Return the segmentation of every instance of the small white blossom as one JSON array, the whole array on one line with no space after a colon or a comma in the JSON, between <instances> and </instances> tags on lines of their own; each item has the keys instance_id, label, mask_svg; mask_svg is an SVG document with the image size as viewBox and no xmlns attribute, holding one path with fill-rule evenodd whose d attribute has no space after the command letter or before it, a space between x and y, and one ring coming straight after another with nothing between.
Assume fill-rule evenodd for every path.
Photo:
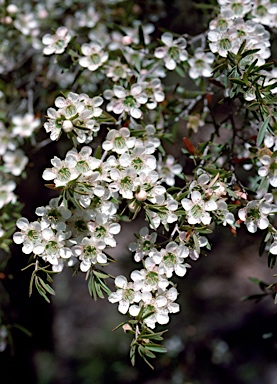
<instances>
[{"instance_id":1,"label":"small white blossom","mask_svg":"<svg viewBox=\"0 0 277 384\"><path fill-rule=\"evenodd\" d=\"M65 50L69 43L71 39L71 35L66 27L62 26L63 27L59 27L53 35L49 34L44 35L42 39L42 43L47 46L43 49L43 53L46 55L50 55L54 53L57 54L62 54Z\"/></svg>"},{"instance_id":2,"label":"small white blossom","mask_svg":"<svg viewBox=\"0 0 277 384\"><path fill-rule=\"evenodd\" d=\"M112 292L109 296L108 299L111 303L115 303L117 302L119 303L118 307L118 311L123 314L125 314L129 311L130 304L139 302L141 299L141 293L137 290L135 290L134 285L134 283L130 282L128 284L126 277L122 275L120 275L115 278L115 286L118 288L116 292Z\"/></svg>"},{"instance_id":3,"label":"small white blossom","mask_svg":"<svg viewBox=\"0 0 277 384\"><path fill-rule=\"evenodd\" d=\"M269 181L269 182L273 187L277 187L277 151L275 151L274 156L264 155L259 159L262 164L258 171L258 174L263 177L267 177Z\"/></svg>"},{"instance_id":4,"label":"small white blossom","mask_svg":"<svg viewBox=\"0 0 277 384\"><path fill-rule=\"evenodd\" d=\"M12 131L12 136L16 137L19 136L24 138L29 137L33 134L35 130L39 127L41 123L40 119L35 117L33 114L29 113L26 114L22 116L18 115L13 116L12 119L13 126Z\"/></svg>"},{"instance_id":5,"label":"small white blossom","mask_svg":"<svg viewBox=\"0 0 277 384\"><path fill-rule=\"evenodd\" d=\"M194 53L193 57L189 58L188 61L190 67L189 71L189 75L192 79L196 79L203 76L204 77L211 77L212 75L212 69L211 65L213 62L215 57L213 53L210 52L206 53L201 49L203 48L197 48Z\"/></svg>"},{"instance_id":6,"label":"small white blossom","mask_svg":"<svg viewBox=\"0 0 277 384\"><path fill-rule=\"evenodd\" d=\"M249 232L254 233L256 232L258 228L262 230L267 228L269 225L268 215L274 210L276 210L276 206L272 204L273 198L272 194L269 193L265 194L263 199L250 201L245 208L241 208L238 213L239 218L244 222Z\"/></svg>"},{"instance_id":7,"label":"small white blossom","mask_svg":"<svg viewBox=\"0 0 277 384\"><path fill-rule=\"evenodd\" d=\"M21 149L17 149L13 152L9 151L5 152L3 156L4 166L4 172L9 173L10 173L15 176L20 176L28 163L28 157L24 155L26 154Z\"/></svg>"},{"instance_id":8,"label":"small white blossom","mask_svg":"<svg viewBox=\"0 0 277 384\"><path fill-rule=\"evenodd\" d=\"M84 43L81 47L81 51L84 56L83 56L79 59L79 63L82 67L87 68L91 71L95 71L96 70L104 64L108 59L108 52L104 51L101 43L97 41L96 41L88 43Z\"/></svg>"},{"instance_id":9,"label":"small white blossom","mask_svg":"<svg viewBox=\"0 0 277 384\"><path fill-rule=\"evenodd\" d=\"M188 224L198 224L202 223L205 225L209 225L212 219L209 212L217 210L217 204L214 200L210 199L204 202L202 195L199 191L192 191L191 194L191 199L185 198L180 201L184 209L186 210L188 218Z\"/></svg>"},{"instance_id":10,"label":"small white blossom","mask_svg":"<svg viewBox=\"0 0 277 384\"><path fill-rule=\"evenodd\" d=\"M155 57L159 58L164 60L165 66L168 70L174 70L179 63L187 60L188 56L186 49L187 44L186 39L182 36L174 40L172 35L170 32L166 32L161 36L161 40L165 46L156 48L154 53Z\"/></svg>"}]
</instances>

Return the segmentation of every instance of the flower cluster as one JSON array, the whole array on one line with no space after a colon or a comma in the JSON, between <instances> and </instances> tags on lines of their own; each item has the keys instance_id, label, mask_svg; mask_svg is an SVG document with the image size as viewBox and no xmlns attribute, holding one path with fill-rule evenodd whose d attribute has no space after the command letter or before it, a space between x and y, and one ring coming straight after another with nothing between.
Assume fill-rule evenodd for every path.
<instances>
[{"instance_id":1,"label":"flower cluster","mask_svg":"<svg viewBox=\"0 0 277 384\"><path fill-rule=\"evenodd\" d=\"M3 112L0 117L0 154L2 162L0 172L0 237L5 238L9 205L16 204L16 181L24 172L29 160L25 153L38 154L41 147L58 140L50 166L43 171L42 177L55 194L47 204L36 209L37 220L11 215L18 228L13 237L14 242L22 246L22 252L32 257L35 268L32 280L44 298L53 292L40 276L60 271L66 266L86 273L90 293L95 297L107 294L110 303L118 303L119 313L131 315L130 326L137 342L141 330L167 324L171 314L179 311L177 286L173 279L184 277L190 267L188 260L197 261L210 247L208 236L218 224L229 228L233 234L240 225L245 225L249 232L264 231L264 249L272 256L277 254L277 231L274 224L277 179L276 168L277 148L276 115L276 69L269 66L271 28L276 28L276 4L268 0L218 0L219 15L210 22L208 31L192 37L186 34L160 33L152 22L163 14L159 5L157 15L143 15L144 6L134 2L134 15L123 8L117 9L118 0L84 1L80 8L75 0L69 0L57 8L55 1L49 0L44 3L31 2L3 5L3 42L0 48L0 73L11 80L11 85L0 91L0 105ZM115 291L111 292L104 280L111 277L103 271L110 260L109 249L117 246L117 236L121 230L121 221L134 221L138 216L146 223L129 247L139 267L131 272L130 281L121 273L114 278ZM44 115L44 132L38 132ZM27 70L23 63L30 63L32 71ZM219 99L224 108L218 112ZM244 176L251 168L251 176ZM138 21L142 15L145 22ZM34 160L31 166L39 165Z\"/></svg>"},{"instance_id":2,"label":"flower cluster","mask_svg":"<svg viewBox=\"0 0 277 384\"><path fill-rule=\"evenodd\" d=\"M102 113L100 106L103 102L103 100L100 96L91 98L86 94L78 94L70 92L66 98L60 96L55 99L55 106L59 109L52 108L48 108L47 113L48 120L44 125L46 132L50 132L50 138L53 140L57 140L61 136L62 132L75 135L79 143L87 143L93 140L93 134L99 130L100 126L98 120Z\"/></svg>"}]
</instances>

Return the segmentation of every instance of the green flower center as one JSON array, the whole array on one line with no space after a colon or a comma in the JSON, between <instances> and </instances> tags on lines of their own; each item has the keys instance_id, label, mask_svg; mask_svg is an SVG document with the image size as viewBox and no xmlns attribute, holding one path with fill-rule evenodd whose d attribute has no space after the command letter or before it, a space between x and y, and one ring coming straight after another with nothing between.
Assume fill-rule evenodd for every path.
<instances>
[{"instance_id":1,"label":"green flower center","mask_svg":"<svg viewBox=\"0 0 277 384\"><path fill-rule=\"evenodd\" d=\"M57 178L61 181L68 181L70 179L71 175L71 173L69 169L64 167L62 168L58 171Z\"/></svg>"},{"instance_id":2,"label":"green flower center","mask_svg":"<svg viewBox=\"0 0 277 384\"><path fill-rule=\"evenodd\" d=\"M221 38L220 45L219 43L221 49L226 50L230 50L232 46L232 45L231 41L227 38L223 38L222 40Z\"/></svg>"},{"instance_id":3,"label":"green flower center","mask_svg":"<svg viewBox=\"0 0 277 384\"><path fill-rule=\"evenodd\" d=\"M132 189L134 185L133 181L130 176L127 176L125 177L121 180L120 185L123 190L132 190Z\"/></svg>"},{"instance_id":4,"label":"green flower center","mask_svg":"<svg viewBox=\"0 0 277 384\"><path fill-rule=\"evenodd\" d=\"M163 258L164 265L168 268L172 268L176 265L177 261L177 258L175 254L169 252L169 253L166 254Z\"/></svg>"},{"instance_id":5,"label":"green flower center","mask_svg":"<svg viewBox=\"0 0 277 384\"><path fill-rule=\"evenodd\" d=\"M126 147L126 143L124 138L121 136L119 136L115 138L113 142L115 148L118 149L122 149Z\"/></svg>"},{"instance_id":6,"label":"green flower center","mask_svg":"<svg viewBox=\"0 0 277 384\"><path fill-rule=\"evenodd\" d=\"M259 5L256 9L256 11L257 15L258 15L262 17L266 15L267 15L267 8L264 6L263 5Z\"/></svg>"},{"instance_id":7,"label":"green flower center","mask_svg":"<svg viewBox=\"0 0 277 384\"><path fill-rule=\"evenodd\" d=\"M192 216L196 218L200 218L203 214L203 210L201 206L197 205L194 205L191 210L191 212Z\"/></svg>"},{"instance_id":8,"label":"green flower center","mask_svg":"<svg viewBox=\"0 0 277 384\"><path fill-rule=\"evenodd\" d=\"M58 249L58 245L56 241L49 241L47 245L45 247L46 252L48 255L52 255L56 254L59 248Z\"/></svg>"},{"instance_id":9,"label":"green flower center","mask_svg":"<svg viewBox=\"0 0 277 384\"><path fill-rule=\"evenodd\" d=\"M84 247L83 252L85 258L95 258L97 255L97 251L96 247L90 245L86 245L88 246Z\"/></svg>"},{"instance_id":10,"label":"green flower center","mask_svg":"<svg viewBox=\"0 0 277 384\"><path fill-rule=\"evenodd\" d=\"M105 237L107 232L106 228L104 226L100 226L96 228L94 232L94 237L98 239L101 239Z\"/></svg>"},{"instance_id":11,"label":"green flower center","mask_svg":"<svg viewBox=\"0 0 277 384\"><path fill-rule=\"evenodd\" d=\"M236 15L239 15L243 13L243 6L239 3L236 3L232 4L231 8Z\"/></svg>"},{"instance_id":12,"label":"green flower center","mask_svg":"<svg viewBox=\"0 0 277 384\"><path fill-rule=\"evenodd\" d=\"M135 293L133 289L129 288L130 289L126 289L123 294L124 301L125 300L131 302L133 301L135 297Z\"/></svg>"},{"instance_id":13,"label":"green flower center","mask_svg":"<svg viewBox=\"0 0 277 384\"><path fill-rule=\"evenodd\" d=\"M136 103L136 101L134 97L130 95L126 97L124 101L124 105L128 106L129 108L134 107L135 107Z\"/></svg>"},{"instance_id":14,"label":"green flower center","mask_svg":"<svg viewBox=\"0 0 277 384\"><path fill-rule=\"evenodd\" d=\"M150 251L152 247L152 243L148 240L145 240L142 244L142 250L145 252Z\"/></svg>"},{"instance_id":15,"label":"green flower center","mask_svg":"<svg viewBox=\"0 0 277 384\"><path fill-rule=\"evenodd\" d=\"M132 165L136 171L140 171L143 167L143 161L139 158L135 158L137 159L133 159L132 164Z\"/></svg>"},{"instance_id":16,"label":"green flower center","mask_svg":"<svg viewBox=\"0 0 277 384\"><path fill-rule=\"evenodd\" d=\"M97 53L93 54L90 56L90 60L93 64L98 65L100 62L101 64L101 59L99 55L100 54L95 54Z\"/></svg>"},{"instance_id":17,"label":"green flower center","mask_svg":"<svg viewBox=\"0 0 277 384\"><path fill-rule=\"evenodd\" d=\"M79 161L78 161L75 167L78 172L83 173L88 172L90 169L89 165L85 160L81 160Z\"/></svg>"},{"instance_id":18,"label":"green flower center","mask_svg":"<svg viewBox=\"0 0 277 384\"><path fill-rule=\"evenodd\" d=\"M154 272L155 271L150 271L146 276L145 280L147 284L151 286L155 286L158 283L159 279L158 273Z\"/></svg>"},{"instance_id":19,"label":"green flower center","mask_svg":"<svg viewBox=\"0 0 277 384\"><path fill-rule=\"evenodd\" d=\"M38 239L39 238L38 233L34 230L29 230L27 234L28 240L33 243L35 243Z\"/></svg>"},{"instance_id":20,"label":"green flower center","mask_svg":"<svg viewBox=\"0 0 277 384\"><path fill-rule=\"evenodd\" d=\"M57 222L58 219L62 216L58 210L56 209L51 209L48 213L48 217L49 221L53 222Z\"/></svg>"}]
</instances>

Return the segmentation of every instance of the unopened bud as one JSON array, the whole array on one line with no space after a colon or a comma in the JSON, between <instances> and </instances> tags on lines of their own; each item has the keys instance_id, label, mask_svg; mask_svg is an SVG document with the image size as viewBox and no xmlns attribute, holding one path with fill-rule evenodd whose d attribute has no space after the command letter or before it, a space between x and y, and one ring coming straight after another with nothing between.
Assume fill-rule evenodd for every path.
<instances>
[{"instance_id":1,"label":"unopened bud","mask_svg":"<svg viewBox=\"0 0 277 384\"><path fill-rule=\"evenodd\" d=\"M141 190L135 194L136 199L139 201L145 201L147 198L147 194L145 190Z\"/></svg>"},{"instance_id":2,"label":"unopened bud","mask_svg":"<svg viewBox=\"0 0 277 384\"><path fill-rule=\"evenodd\" d=\"M68 132L72 131L73 125L71 121L69 120L65 120L62 125L63 126L63 130L66 132Z\"/></svg>"}]
</instances>

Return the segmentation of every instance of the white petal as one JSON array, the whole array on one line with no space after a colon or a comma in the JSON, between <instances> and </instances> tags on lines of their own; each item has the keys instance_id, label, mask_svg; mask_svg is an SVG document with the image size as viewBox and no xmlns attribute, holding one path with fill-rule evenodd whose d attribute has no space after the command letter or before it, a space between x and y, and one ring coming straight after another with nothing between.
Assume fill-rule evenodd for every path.
<instances>
[{"instance_id":1,"label":"white petal","mask_svg":"<svg viewBox=\"0 0 277 384\"><path fill-rule=\"evenodd\" d=\"M120 275L116 277L115 280L115 285L120 288L126 288L127 286L127 282L128 284L126 277L122 275Z\"/></svg>"},{"instance_id":2,"label":"white petal","mask_svg":"<svg viewBox=\"0 0 277 384\"><path fill-rule=\"evenodd\" d=\"M121 300L118 306L118 311L123 314L126 314L128 312L129 306L129 302L124 300Z\"/></svg>"}]
</instances>

